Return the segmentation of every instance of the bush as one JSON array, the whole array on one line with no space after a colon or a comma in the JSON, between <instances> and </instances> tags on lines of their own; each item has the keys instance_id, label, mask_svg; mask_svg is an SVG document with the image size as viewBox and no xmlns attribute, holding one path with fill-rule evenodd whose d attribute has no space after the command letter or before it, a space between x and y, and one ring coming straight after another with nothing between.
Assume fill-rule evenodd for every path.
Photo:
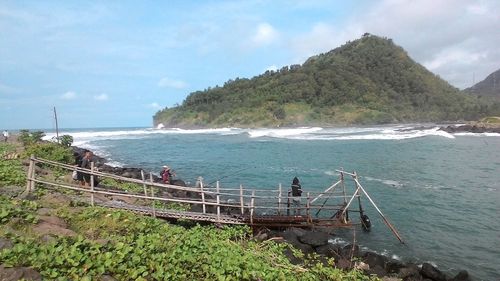
<instances>
[{"instance_id":1,"label":"bush","mask_svg":"<svg viewBox=\"0 0 500 281\"><path fill-rule=\"evenodd\" d=\"M17 185L24 185L26 179L24 170L20 160L16 159L6 160L0 157L0 186ZM15 152L15 147L9 144L0 144L0 156L6 153Z\"/></svg>"},{"instance_id":2,"label":"bush","mask_svg":"<svg viewBox=\"0 0 500 281\"><path fill-rule=\"evenodd\" d=\"M45 133L43 131L39 131L31 132L29 130L23 129L24 130L20 130L20 133L18 139L22 142L25 147L32 144L41 142L43 137L45 136Z\"/></svg>"},{"instance_id":3,"label":"bush","mask_svg":"<svg viewBox=\"0 0 500 281\"><path fill-rule=\"evenodd\" d=\"M72 144L74 139L73 138L71 135L63 135L59 138L61 145L62 145L66 147L70 147Z\"/></svg>"},{"instance_id":4,"label":"bush","mask_svg":"<svg viewBox=\"0 0 500 281\"><path fill-rule=\"evenodd\" d=\"M69 164L73 164L74 160L73 155L71 150L67 147L62 146L56 143L37 143L29 145L25 148L25 154L28 158L30 155L34 155L37 157L58 162Z\"/></svg>"}]
</instances>

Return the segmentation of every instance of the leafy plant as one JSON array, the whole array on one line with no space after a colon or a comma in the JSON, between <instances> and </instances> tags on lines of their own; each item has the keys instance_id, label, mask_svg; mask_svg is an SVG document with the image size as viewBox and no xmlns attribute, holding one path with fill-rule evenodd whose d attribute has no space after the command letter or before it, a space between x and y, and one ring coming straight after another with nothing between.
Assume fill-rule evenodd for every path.
<instances>
[{"instance_id":1,"label":"leafy plant","mask_svg":"<svg viewBox=\"0 0 500 281\"><path fill-rule=\"evenodd\" d=\"M63 135L59 137L59 138L61 145L65 146L66 147L70 147L72 144L74 139L73 138L71 135Z\"/></svg>"},{"instance_id":2,"label":"leafy plant","mask_svg":"<svg viewBox=\"0 0 500 281\"><path fill-rule=\"evenodd\" d=\"M45 136L45 133L42 131L37 131L31 132L28 130L24 129L20 131L18 139L22 142L24 146L26 146L37 143L41 142L43 137Z\"/></svg>"},{"instance_id":3,"label":"leafy plant","mask_svg":"<svg viewBox=\"0 0 500 281\"><path fill-rule=\"evenodd\" d=\"M24 152L25 156L28 157L31 155L35 155L37 157L45 159L68 164L72 164L74 159L73 158L72 150L67 147L62 146L56 143L44 142L46 143L34 143L27 146Z\"/></svg>"}]
</instances>

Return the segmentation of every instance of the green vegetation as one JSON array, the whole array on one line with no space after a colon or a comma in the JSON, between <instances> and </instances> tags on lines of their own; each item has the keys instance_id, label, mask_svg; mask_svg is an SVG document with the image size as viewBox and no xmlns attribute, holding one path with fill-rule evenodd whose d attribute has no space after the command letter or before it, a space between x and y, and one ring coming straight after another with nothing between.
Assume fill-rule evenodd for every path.
<instances>
[{"instance_id":1,"label":"green vegetation","mask_svg":"<svg viewBox=\"0 0 500 281\"><path fill-rule=\"evenodd\" d=\"M72 145L73 141L73 137L70 135L63 135L59 138L61 145L68 147L70 147Z\"/></svg>"},{"instance_id":2,"label":"green vegetation","mask_svg":"<svg viewBox=\"0 0 500 281\"><path fill-rule=\"evenodd\" d=\"M227 126L231 125L252 126L307 125L350 124L365 124L398 122L454 120L465 119L470 120L489 115L497 115L500 111L500 103L495 103L469 95L464 94L411 59L401 47L395 45L392 40L366 34L362 38L346 44L327 53L309 58L303 65L286 66L278 71L269 71L252 79L238 78L226 82L223 87L216 87L191 93L180 106L164 109L154 115L154 124L162 123L166 126Z\"/></svg>"},{"instance_id":3,"label":"green vegetation","mask_svg":"<svg viewBox=\"0 0 500 281\"><path fill-rule=\"evenodd\" d=\"M23 129L25 130L20 130L20 132L18 138L22 143L25 147L32 144L41 142L43 137L45 136L45 133L42 131L38 131L30 132L29 130Z\"/></svg>"},{"instance_id":4,"label":"green vegetation","mask_svg":"<svg viewBox=\"0 0 500 281\"><path fill-rule=\"evenodd\" d=\"M21 200L9 199L3 196L0 196L0 224L6 223L15 218L19 219L22 223L36 223L38 220L35 212L38 208L38 204L36 202L25 200Z\"/></svg>"},{"instance_id":5,"label":"green vegetation","mask_svg":"<svg viewBox=\"0 0 500 281\"><path fill-rule=\"evenodd\" d=\"M220 229L212 226L185 228L168 224L156 219L137 215L124 211L116 211L100 208L87 208L71 209L65 208L58 211L59 216L65 218L72 229L79 234L74 237L61 237L42 243L34 236L22 236L4 230L1 235L13 240L14 247L0 251L0 262L7 266L29 266L40 272L45 279L56 280L94 280L103 275L109 275L120 280L371 280L358 271L344 272L332 267L333 260L322 263L315 257L306 258L304 265L292 265L282 252L290 245L271 241L257 242L250 239L250 229L246 227L224 227ZM3 199L2 203L9 205L8 201ZM293 249L297 256L301 255L297 250Z\"/></svg>"},{"instance_id":6,"label":"green vegetation","mask_svg":"<svg viewBox=\"0 0 500 281\"><path fill-rule=\"evenodd\" d=\"M26 175L23 169L22 162L18 159L5 159L4 157L0 157L0 186L17 185L24 185L26 180ZM0 155L7 155L11 153L16 153L16 148L13 144L0 143Z\"/></svg>"}]
</instances>

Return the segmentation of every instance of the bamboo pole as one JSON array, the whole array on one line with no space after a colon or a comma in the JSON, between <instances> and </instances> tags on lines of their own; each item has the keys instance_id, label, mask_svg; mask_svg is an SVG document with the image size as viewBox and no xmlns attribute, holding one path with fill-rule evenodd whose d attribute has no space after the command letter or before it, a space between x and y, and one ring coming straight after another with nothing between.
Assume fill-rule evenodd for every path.
<instances>
[{"instance_id":1,"label":"bamboo pole","mask_svg":"<svg viewBox=\"0 0 500 281\"><path fill-rule=\"evenodd\" d=\"M250 216L250 224L253 225L253 221L254 209L254 205L255 201L254 203L255 197L254 199L255 191L252 191L251 203Z\"/></svg>"},{"instance_id":2,"label":"bamboo pole","mask_svg":"<svg viewBox=\"0 0 500 281\"><path fill-rule=\"evenodd\" d=\"M203 182L200 182L201 197L202 199L202 211L204 215L206 213L205 196L203 184Z\"/></svg>"},{"instance_id":3,"label":"bamboo pole","mask_svg":"<svg viewBox=\"0 0 500 281\"><path fill-rule=\"evenodd\" d=\"M278 215L281 215L281 203L282 189L282 185L283 184L279 183L279 187L278 200Z\"/></svg>"},{"instance_id":4,"label":"bamboo pole","mask_svg":"<svg viewBox=\"0 0 500 281\"><path fill-rule=\"evenodd\" d=\"M340 182L339 180L338 182L337 182L326 189L320 194L311 200L311 204L313 203L320 198L324 196L324 194L325 194L331 191L332 193L335 188Z\"/></svg>"},{"instance_id":5,"label":"bamboo pole","mask_svg":"<svg viewBox=\"0 0 500 281\"><path fill-rule=\"evenodd\" d=\"M141 170L141 179L142 177L144 191L144 195L147 196L147 187L146 182L145 175L143 170Z\"/></svg>"},{"instance_id":6,"label":"bamboo pole","mask_svg":"<svg viewBox=\"0 0 500 281\"><path fill-rule=\"evenodd\" d=\"M31 191L31 188L33 179L32 175L32 171L34 168L35 163L34 160L34 155L31 155L30 159L29 166L27 174L26 195L27 194Z\"/></svg>"},{"instance_id":7,"label":"bamboo pole","mask_svg":"<svg viewBox=\"0 0 500 281\"><path fill-rule=\"evenodd\" d=\"M152 204L152 216L155 217L156 217L156 215L155 202L156 202L154 198L155 198L154 191L154 186L151 186L150 190L151 194ZM152 184L153 182L153 176L151 171L149 174L149 179Z\"/></svg>"},{"instance_id":8,"label":"bamboo pole","mask_svg":"<svg viewBox=\"0 0 500 281\"><path fill-rule=\"evenodd\" d=\"M356 178L355 181L357 184L359 188L366 195L368 199L375 208L379 214L383 219L386 224L398 239L402 244L405 244L400 236L398 232L387 219L384 215L371 198L358 181Z\"/></svg>"},{"instance_id":9,"label":"bamboo pole","mask_svg":"<svg viewBox=\"0 0 500 281\"><path fill-rule=\"evenodd\" d=\"M217 181L216 184L216 189L217 193L216 197L217 209L217 220L219 223L220 219L220 202L219 187L220 189L219 181Z\"/></svg>"},{"instance_id":10,"label":"bamboo pole","mask_svg":"<svg viewBox=\"0 0 500 281\"><path fill-rule=\"evenodd\" d=\"M91 196L91 205L94 206L94 163L95 162L91 161L91 176L90 180Z\"/></svg>"},{"instance_id":11,"label":"bamboo pole","mask_svg":"<svg viewBox=\"0 0 500 281\"><path fill-rule=\"evenodd\" d=\"M346 191L345 182L344 175L342 172L340 175L341 180L340 178L342 185L342 187L344 199L344 203L348 203L346 201Z\"/></svg>"},{"instance_id":12,"label":"bamboo pole","mask_svg":"<svg viewBox=\"0 0 500 281\"><path fill-rule=\"evenodd\" d=\"M243 191L243 187L240 183L240 203L241 213L243 216L244 212L244 204Z\"/></svg>"}]
</instances>

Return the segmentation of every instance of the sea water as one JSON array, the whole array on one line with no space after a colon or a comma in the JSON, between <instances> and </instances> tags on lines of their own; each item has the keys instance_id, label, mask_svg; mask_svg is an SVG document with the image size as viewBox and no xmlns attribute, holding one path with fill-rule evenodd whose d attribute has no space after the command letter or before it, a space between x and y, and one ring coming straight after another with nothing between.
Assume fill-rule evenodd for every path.
<instances>
[{"instance_id":1,"label":"sea water","mask_svg":"<svg viewBox=\"0 0 500 281\"><path fill-rule=\"evenodd\" d=\"M71 134L74 138L74 145L89 148L109 160L111 165L137 167L158 173L163 165L171 165L180 179L193 184L199 175L208 183L219 180L222 187L237 188L241 184L247 188L276 189L280 183L287 187L295 175L300 178L304 191L321 191L339 179L334 169L358 172L361 183L381 210L399 231L406 244L400 244L383 222L371 204L364 197L363 205L372 222L372 230L368 233L356 230L355 240L363 248L405 261L432 263L449 274L456 274L459 269L466 269L477 280L500 280L500 134L476 134L466 133L450 134L433 127L422 129L422 125L398 125L375 127L328 128L317 127L258 129L225 128L200 130L131 128L66 130L59 134ZM333 242L340 243L353 242L353 232L340 232ZM54 135L49 133L47 139Z\"/></svg>"}]
</instances>

